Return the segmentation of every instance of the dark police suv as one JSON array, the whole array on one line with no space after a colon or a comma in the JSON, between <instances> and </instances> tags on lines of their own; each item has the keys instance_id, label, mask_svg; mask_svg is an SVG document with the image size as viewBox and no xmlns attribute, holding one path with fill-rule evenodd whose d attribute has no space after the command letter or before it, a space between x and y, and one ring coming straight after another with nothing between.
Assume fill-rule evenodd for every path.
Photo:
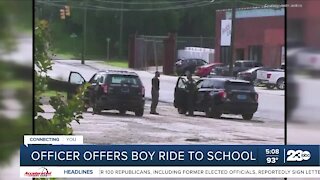
<instances>
[{"instance_id":1,"label":"dark police suv","mask_svg":"<svg viewBox=\"0 0 320 180\"><path fill-rule=\"evenodd\" d=\"M197 85L198 89L194 99L194 110L197 111L205 112L207 117L220 118L222 114L238 114L242 115L243 119L247 120L251 120L258 107L258 95L254 88L253 84L249 82L241 80L237 80L224 78L203 78L197 81ZM179 114L185 114L188 108L187 103L186 81L186 77L179 77L175 87L174 100L174 105L178 110Z\"/></svg>"},{"instance_id":2,"label":"dark police suv","mask_svg":"<svg viewBox=\"0 0 320 180\"><path fill-rule=\"evenodd\" d=\"M86 108L92 107L95 114L99 114L103 110L118 110L120 114L124 114L128 111L133 111L136 116L143 116L144 111L145 99L145 89L138 75L135 72L107 70L109 71L100 71L95 74L91 78L88 83L90 84L87 90L85 100ZM77 72L71 72L69 78L69 83L76 85L68 92L68 96L75 93L77 85L81 85L85 83L85 81L81 74Z\"/></svg>"}]
</instances>

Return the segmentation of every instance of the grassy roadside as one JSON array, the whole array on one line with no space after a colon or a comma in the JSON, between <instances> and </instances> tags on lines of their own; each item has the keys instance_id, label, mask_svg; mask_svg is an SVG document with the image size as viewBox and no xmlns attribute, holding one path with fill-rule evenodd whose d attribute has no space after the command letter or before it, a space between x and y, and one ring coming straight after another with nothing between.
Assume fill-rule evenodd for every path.
<instances>
[{"instance_id":1,"label":"grassy roadside","mask_svg":"<svg viewBox=\"0 0 320 180\"><path fill-rule=\"evenodd\" d=\"M104 62L104 64L116 67L123 68L128 68L128 60L124 59L111 59L107 60L104 58L103 58L96 56L87 56L86 59L88 61L90 61L90 59L95 60L100 60ZM78 57L71 53L57 53L57 57L64 59L81 59L81 57Z\"/></svg>"},{"instance_id":2,"label":"grassy roadside","mask_svg":"<svg viewBox=\"0 0 320 180\"><path fill-rule=\"evenodd\" d=\"M44 97L49 97L47 98L54 96L58 95L56 94L61 94L62 96L67 97L67 93L65 92L61 92L49 90L45 92L41 95Z\"/></svg>"},{"instance_id":3,"label":"grassy roadside","mask_svg":"<svg viewBox=\"0 0 320 180\"><path fill-rule=\"evenodd\" d=\"M13 81L6 81L1 87L1 88L6 89L21 89L26 88L30 86L30 87L33 85L28 82L20 80L15 80Z\"/></svg>"},{"instance_id":4,"label":"grassy roadside","mask_svg":"<svg viewBox=\"0 0 320 180\"><path fill-rule=\"evenodd\" d=\"M123 68L128 68L128 61L124 59L111 59L107 60L104 60L104 63L111 66Z\"/></svg>"},{"instance_id":5,"label":"grassy roadside","mask_svg":"<svg viewBox=\"0 0 320 180\"><path fill-rule=\"evenodd\" d=\"M60 53L56 55L59 56L57 57L64 59L77 59L77 58L74 54L70 53L62 53L64 54Z\"/></svg>"},{"instance_id":6,"label":"grassy roadside","mask_svg":"<svg viewBox=\"0 0 320 180\"><path fill-rule=\"evenodd\" d=\"M32 86L33 85L28 82L20 80L15 80L17 81L7 81L6 83L2 84L0 89L15 89L13 90L24 89L29 87L31 88ZM54 90L50 90L46 91L46 92L42 94L42 96L47 97L56 96L58 93L65 97L67 97L67 93L66 92L52 91Z\"/></svg>"}]
</instances>

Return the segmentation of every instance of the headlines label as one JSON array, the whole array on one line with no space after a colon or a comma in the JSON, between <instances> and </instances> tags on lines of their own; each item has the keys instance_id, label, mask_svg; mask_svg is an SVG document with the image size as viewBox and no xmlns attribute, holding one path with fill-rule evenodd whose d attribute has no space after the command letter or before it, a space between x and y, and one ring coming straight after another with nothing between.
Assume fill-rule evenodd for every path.
<instances>
[{"instance_id":1,"label":"headlines label","mask_svg":"<svg viewBox=\"0 0 320 180\"><path fill-rule=\"evenodd\" d=\"M66 178L71 177L75 178L88 177L94 178L99 177L112 177L125 178L129 177L142 178L156 177L161 178L165 178L169 177L174 178L182 177L199 178L230 177L265 177L274 178L297 177L305 178L312 177L320 177L320 146L314 145L83 145L83 137L74 137L72 144L70 141L71 136L67 137L61 136L38 136L36 137L25 137L25 145L21 145L20 150L20 177L51 177Z\"/></svg>"}]
</instances>

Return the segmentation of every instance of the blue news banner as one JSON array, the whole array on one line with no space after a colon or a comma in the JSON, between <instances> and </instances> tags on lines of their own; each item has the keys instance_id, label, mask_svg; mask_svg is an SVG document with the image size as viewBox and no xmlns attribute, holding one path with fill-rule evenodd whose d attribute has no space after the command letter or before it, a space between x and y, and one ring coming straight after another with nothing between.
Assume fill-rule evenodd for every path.
<instances>
[{"instance_id":1,"label":"blue news banner","mask_svg":"<svg viewBox=\"0 0 320 180\"><path fill-rule=\"evenodd\" d=\"M20 165L23 166L319 166L320 146L314 145L30 145L27 147L21 144L20 151Z\"/></svg>"}]
</instances>

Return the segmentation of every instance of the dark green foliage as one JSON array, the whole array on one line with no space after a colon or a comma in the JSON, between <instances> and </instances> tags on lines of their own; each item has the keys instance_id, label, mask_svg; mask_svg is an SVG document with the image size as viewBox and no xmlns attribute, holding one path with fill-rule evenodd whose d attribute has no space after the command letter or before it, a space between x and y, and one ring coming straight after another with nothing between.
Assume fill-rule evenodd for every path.
<instances>
[{"instance_id":1,"label":"dark green foliage","mask_svg":"<svg viewBox=\"0 0 320 180\"><path fill-rule=\"evenodd\" d=\"M231 6L231 0L214 0L218 3L207 6L176 10L137 12L134 11L124 12L123 17L123 53L127 55L128 36L136 33L141 35L166 35L170 32L175 32L181 36L215 36L215 18L216 10L230 8ZM41 13L37 13L37 15L49 20L51 23L51 34L54 39L53 47L57 53L72 53L79 58L82 50L83 30L82 31L84 10L71 7L84 3L84 0L68 0L71 8L71 17L67 17L66 20L61 20L59 16L59 11L60 7L38 4L41 9ZM106 57L106 49L107 45L106 40L107 37L111 38L110 45L110 57L114 57L118 56L119 44L120 20L120 11L106 11L93 8L88 10L87 23L87 53L88 57ZM259 5L281 3L281 0L247 0L243 1L237 1L237 7L251 7L255 5ZM119 4L111 4L98 1L91 1L90 3L92 6L120 8ZM157 5L129 5L124 6L126 9L139 8L153 8ZM134 0L126 0L122 2L155 2L159 1L164 2L164 0L146 0L142 1ZM71 33L76 33L78 37L74 39L70 38Z\"/></svg>"},{"instance_id":2,"label":"dark green foliage","mask_svg":"<svg viewBox=\"0 0 320 180\"><path fill-rule=\"evenodd\" d=\"M82 118L82 111L84 106L82 98L83 97L86 86L80 89L78 94L74 96L71 100L65 101L63 96L59 94L56 96L51 97L49 102L52 107L55 111L52 118L47 118L42 115L44 111L41 106L40 99L42 95L47 89L47 84L48 80L47 73L48 70L52 69L51 60L49 56L49 52L50 44L48 31L48 22L44 20L40 21L36 21L36 25L34 34L35 36L35 42L34 46L35 50L34 57L35 64L38 70L35 76L35 107L34 109L35 113L34 122L35 130L35 134L44 134L67 135L72 134L71 122L75 120L79 123Z\"/></svg>"},{"instance_id":3,"label":"dark green foliage","mask_svg":"<svg viewBox=\"0 0 320 180\"><path fill-rule=\"evenodd\" d=\"M4 164L10 161L12 156L17 152L19 145L23 143L23 134L32 134L32 83L31 78L28 79L19 75L18 69L23 69L25 68L15 64L13 59L12 62L6 62L1 60L3 54L13 51L16 46L17 35L25 28L30 28L27 30L31 31L32 23L32 0L25 0L21 1L15 0L1 0L0 3L0 72L0 110L7 110L3 103L4 98L14 99L21 103L22 109L12 113L13 114L21 113L19 117L10 119L4 116L0 115L0 165ZM23 23L29 23L28 27L24 26L22 29L21 22L21 13L25 18ZM25 6L16 12L17 2L22 2ZM24 82L22 86L5 86L9 83L12 84ZM13 97L7 97L7 93L4 92L11 92ZM26 13L30 13L29 21L26 21L27 18ZM29 3L29 7L24 3ZM31 71L30 67L29 71Z\"/></svg>"}]
</instances>

